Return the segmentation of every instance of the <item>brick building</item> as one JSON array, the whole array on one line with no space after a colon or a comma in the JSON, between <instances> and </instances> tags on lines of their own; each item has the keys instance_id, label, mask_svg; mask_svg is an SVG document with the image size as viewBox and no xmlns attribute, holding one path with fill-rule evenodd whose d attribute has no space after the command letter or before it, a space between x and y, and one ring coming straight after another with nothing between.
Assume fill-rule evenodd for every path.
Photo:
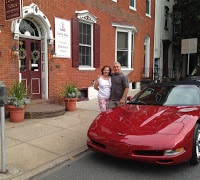
<instances>
[{"instance_id":1,"label":"brick building","mask_svg":"<svg viewBox=\"0 0 200 180\"><path fill-rule=\"evenodd\" d=\"M42 98L56 100L59 96L60 91L66 83L74 82L83 90L87 90L100 73L101 68L105 65L112 66L114 61L119 61L122 65L122 69L129 79L131 88L132 83L139 83L144 78L152 78L154 36L155 4L154 0L33 0L22 0L22 14L21 18L5 20L6 15L5 8L5 0L0 0L0 13L0 79L8 88L17 80L23 80L31 90L33 98L38 99Z\"/></svg>"}]
</instances>

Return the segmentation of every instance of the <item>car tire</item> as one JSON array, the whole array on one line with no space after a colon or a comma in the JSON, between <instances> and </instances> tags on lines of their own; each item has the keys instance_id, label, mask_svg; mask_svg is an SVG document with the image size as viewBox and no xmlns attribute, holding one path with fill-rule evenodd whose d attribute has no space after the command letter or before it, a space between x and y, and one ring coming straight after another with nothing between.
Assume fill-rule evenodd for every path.
<instances>
[{"instance_id":1,"label":"car tire","mask_svg":"<svg viewBox=\"0 0 200 180\"><path fill-rule=\"evenodd\" d=\"M192 156L190 160L191 165L192 164L196 164L200 162L200 124L196 124L195 128L194 133L193 145Z\"/></svg>"}]
</instances>

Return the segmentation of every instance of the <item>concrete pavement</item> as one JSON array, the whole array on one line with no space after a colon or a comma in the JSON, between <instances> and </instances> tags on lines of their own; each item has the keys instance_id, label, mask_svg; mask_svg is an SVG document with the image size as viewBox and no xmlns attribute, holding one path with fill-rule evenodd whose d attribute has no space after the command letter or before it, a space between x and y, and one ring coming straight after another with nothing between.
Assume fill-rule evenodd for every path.
<instances>
[{"instance_id":1,"label":"concrete pavement","mask_svg":"<svg viewBox=\"0 0 200 180\"><path fill-rule=\"evenodd\" d=\"M87 131L89 126L93 120L99 113L99 109L97 99L91 99L93 100L77 102L77 111L68 111L64 114L56 117L40 119L27 119L23 122L17 123L12 123L6 118L5 124L6 168L9 171L6 173L0 173L0 179L24 180L28 179L65 161L74 159L76 155L87 150L86 139L87 141ZM133 95L139 90L133 90L129 92L129 95Z\"/></svg>"}]
</instances>

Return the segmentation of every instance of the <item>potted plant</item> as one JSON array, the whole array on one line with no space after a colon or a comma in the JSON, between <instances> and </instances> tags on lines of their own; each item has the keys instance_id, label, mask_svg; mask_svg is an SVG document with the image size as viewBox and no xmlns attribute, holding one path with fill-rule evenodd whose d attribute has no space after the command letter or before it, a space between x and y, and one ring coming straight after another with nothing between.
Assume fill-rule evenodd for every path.
<instances>
[{"instance_id":1,"label":"potted plant","mask_svg":"<svg viewBox=\"0 0 200 180\"><path fill-rule=\"evenodd\" d=\"M16 81L10 89L8 89L8 94L9 92L8 98L8 102L6 107L10 114L10 118L11 122L20 122L24 120L25 108L30 102L30 98L28 98L27 91L27 89L23 83L21 82Z\"/></svg>"},{"instance_id":2,"label":"potted plant","mask_svg":"<svg viewBox=\"0 0 200 180\"><path fill-rule=\"evenodd\" d=\"M76 103L78 99L81 95L81 94L78 87L73 83L69 84L66 84L64 88L64 92L63 93L66 110L71 111L77 110L76 109Z\"/></svg>"}]
</instances>

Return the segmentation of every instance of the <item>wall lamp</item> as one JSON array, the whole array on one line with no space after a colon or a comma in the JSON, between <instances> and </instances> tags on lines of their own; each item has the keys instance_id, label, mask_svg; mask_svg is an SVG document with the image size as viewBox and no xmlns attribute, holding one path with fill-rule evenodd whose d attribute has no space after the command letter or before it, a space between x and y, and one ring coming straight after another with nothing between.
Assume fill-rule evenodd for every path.
<instances>
[{"instance_id":1,"label":"wall lamp","mask_svg":"<svg viewBox=\"0 0 200 180\"><path fill-rule=\"evenodd\" d=\"M56 56L55 50L54 47L53 47L50 52L50 54L51 58L55 58Z\"/></svg>"},{"instance_id":2,"label":"wall lamp","mask_svg":"<svg viewBox=\"0 0 200 180\"><path fill-rule=\"evenodd\" d=\"M19 53L18 48L16 45L13 45L11 49L11 53L12 57L17 57Z\"/></svg>"}]
</instances>

